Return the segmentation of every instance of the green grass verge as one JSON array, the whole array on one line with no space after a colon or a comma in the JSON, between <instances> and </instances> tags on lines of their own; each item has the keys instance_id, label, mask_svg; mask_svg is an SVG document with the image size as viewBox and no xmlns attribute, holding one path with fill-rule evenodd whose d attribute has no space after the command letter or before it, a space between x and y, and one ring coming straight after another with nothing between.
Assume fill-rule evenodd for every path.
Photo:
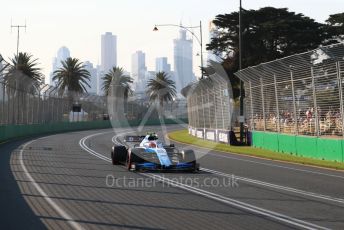
<instances>
[{"instance_id":1,"label":"green grass verge","mask_svg":"<svg viewBox=\"0 0 344 230\"><path fill-rule=\"evenodd\" d=\"M216 143L209 141L200 139L193 136L189 135L187 130L179 130L168 133L168 137L172 140L205 148L220 151L232 153L242 154L244 155L260 157L269 159L296 163L308 165L318 166L333 169L344 170L344 163L320 160L295 156L288 154L284 154L268 150L246 146L231 146L226 144L220 143Z\"/></svg>"}]
</instances>

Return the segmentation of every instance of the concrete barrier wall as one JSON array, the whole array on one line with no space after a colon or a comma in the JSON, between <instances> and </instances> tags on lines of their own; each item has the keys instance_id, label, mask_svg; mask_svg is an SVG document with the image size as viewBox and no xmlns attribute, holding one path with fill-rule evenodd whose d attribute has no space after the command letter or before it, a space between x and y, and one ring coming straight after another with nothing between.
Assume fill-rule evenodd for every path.
<instances>
[{"instance_id":1,"label":"concrete barrier wall","mask_svg":"<svg viewBox=\"0 0 344 230\"><path fill-rule=\"evenodd\" d=\"M282 134L274 133L270 132L266 132L252 131L252 145L255 147L266 149L282 153L311 158L331 161L344 162L344 140L340 139L332 139L313 137L305 136L301 136Z\"/></svg>"},{"instance_id":2,"label":"concrete barrier wall","mask_svg":"<svg viewBox=\"0 0 344 230\"><path fill-rule=\"evenodd\" d=\"M0 126L0 143L12 139L31 136L45 134L57 133L82 130L99 129L122 127L136 126L140 125L141 121L137 120L138 121L122 122L98 121L76 122L63 122L42 124L20 125L10 125ZM145 126L152 125L161 125L160 120L148 120L145 124ZM176 120L170 119L165 119L163 124L177 124ZM180 120L179 122L183 122L187 123L187 120Z\"/></svg>"},{"instance_id":3,"label":"concrete barrier wall","mask_svg":"<svg viewBox=\"0 0 344 230\"><path fill-rule=\"evenodd\" d=\"M0 126L0 142L1 142L17 138L37 135L44 134L56 133L81 130L95 129L110 128L112 124L108 121L90 121L88 122L72 122L74 123L66 122L51 123L43 124L21 125L10 125Z\"/></svg>"}]
</instances>

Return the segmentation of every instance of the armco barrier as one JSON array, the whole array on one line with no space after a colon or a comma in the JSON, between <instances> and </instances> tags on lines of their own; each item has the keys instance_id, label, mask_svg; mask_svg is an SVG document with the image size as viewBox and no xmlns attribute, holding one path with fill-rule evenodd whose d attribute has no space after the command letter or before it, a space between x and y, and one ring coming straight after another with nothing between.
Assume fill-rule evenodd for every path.
<instances>
[{"instance_id":1,"label":"armco barrier","mask_svg":"<svg viewBox=\"0 0 344 230\"><path fill-rule=\"evenodd\" d=\"M81 130L98 129L108 128L115 127L121 127L136 126L140 125L140 121L119 122L101 121L88 121L86 122L63 122L42 124L22 125L10 125L0 126L0 143L4 141L10 140L16 138L31 136L36 135L56 133ZM160 120L148 120L145 124L145 126L152 125L159 125L161 124ZM165 119L164 124L176 124L179 123L172 119ZM187 120L183 119L178 121L187 123Z\"/></svg>"},{"instance_id":2,"label":"armco barrier","mask_svg":"<svg viewBox=\"0 0 344 230\"><path fill-rule=\"evenodd\" d=\"M331 161L344 162L344 140L340 139L332 139L313 137L305 136L301 136L282 134L267 132L252 131L252 145L255 147L266 149L283 153L287 154L291 154L299 156L317 159L327 160Z\"/></svg>"}]
</instances>

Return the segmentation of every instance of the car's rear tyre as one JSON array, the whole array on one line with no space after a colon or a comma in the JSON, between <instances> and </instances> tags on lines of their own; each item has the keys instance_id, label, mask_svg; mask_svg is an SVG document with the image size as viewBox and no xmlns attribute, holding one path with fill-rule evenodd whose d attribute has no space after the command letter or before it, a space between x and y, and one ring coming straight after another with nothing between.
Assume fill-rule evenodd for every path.
<instances>
[{"instance_id":1,"label":"car's rear tyre","mask_svg":"<svg viewBox=\"0 0 344 230\"><path fill-rule=\"evenodd\" d=\"M111 153L112 163L113 165L117 165L122 163L126 161L127 155L127 150L125 146L114 146L113 151Z\"/></svg>"}]
</instances>

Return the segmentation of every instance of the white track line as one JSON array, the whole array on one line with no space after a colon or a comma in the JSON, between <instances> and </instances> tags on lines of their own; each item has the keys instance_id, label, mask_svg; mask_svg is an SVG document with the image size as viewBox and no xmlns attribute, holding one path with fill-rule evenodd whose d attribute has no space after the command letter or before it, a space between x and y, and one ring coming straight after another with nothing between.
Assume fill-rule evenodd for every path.
<instances>
[{"instance_id":1,"label":"white track line","mask_svg":"<svg viewBox=\"0 0 344 230\"><path fill-rule=\"evenodd\" d=\"M294 226L299 227L306 229L329 229L309 222L304 221L275 212L242 202L223 196L200 189L162 177L155 174L137 173L143 176L151 178L170 185L176 187L189 191L193 193L198 194L211 199L236 207L249 212L264 216L268 218L272 219L289 224ZM79 142L80 147L89 153L99 158L108 162L111 162L111 159L95 151L90 149L89 147L85 146L85 141L92 136L101 135L100 132L99 134L95 134L84 137Z\"/></svg>"},{"instance_id":2,"label":"white track line","mask_svg":"<svg viewBox=\"0 0 344 230\"><path fill-rule=\"evenodd\" d=\"M306 229L329 229L324 227L304 221L285 215L249 204L217 194L210 192L184 184L159 176L155 174L143 174L143 175L170 185L176 187L192 192L223 203L251 212L276 220L295 226L300 227Z\"/></svg>"},{"instance_id":3,"label":"white track line","mask_svg":"<svg viewBox=\"0 0 344 230\"><path fill-rule=\"evenodd\" d=\"M306 191L297 189L295 188L284 186L279 185L266 182L252 179L238 176L236 174L235 178L238 180L244 181L244 182L271 188L288 192L300 194L302 195L325 200L334 202L344 204L344 199L329 196ZM233 175L228 174L211 169L205 168L201 168L201 170L209 173L228 178L232 178ZM117 135L112 138L113 143L120 144L121 144L118 140L119 135ZM128 133L124 133L122 134L126 134Z\"/></svg>"},{"instance_id":4,"label":"white track line","mask_svg":"<svg viewBox=\"0 0 344 230\"><path fill-rule=\"evenodd\" d=\"M325 200L339 203L344 204L344 199L338 198L333 197L315 193L305 191L297 189L290 187L283 186L270 183L252 179L238 176L235 176L236 179L239 180L249 183L272 188L279 190L282 190L288 192L300 194L302 195ZM231 178L234 176L229 174L228 174L210 169L205 168L201 168L201 170L207 172L224 177Z\"/></svg>"},{"instance_id":5,"label":"white track line","mask_svg":"<svg viewBox=\"0 0 344 230\"><path fill-rule=\"evenodd\" d=\"M293 171L305 172L306 173L314 174L332 177L343 179L344 179L344 176L337 175L315 171L304 169L299 169L297 168L280 165L264 162L251 160L247 159L243 159L238 157L223 155L224 152L214 150L213 149L214 153L205 152L201 150L198 150L198 152L204 153L208 155L209 156L224 158L241 161L247 162L255 164L259 164L268 166L281 168ZM199 149L207 149L194 145L190 145ZM265 161L270 161L272 160L264 159L263 158L260 160ZM241 157L249 157L251 156L244 155ZM281 163L288 164L288 162L279 162ZM318 169L325 170L327 169L321 168ZM231 154L229 151L227 154ZM299 165L302 166L307 167L304 165ZM182 143L182 144L187 145L189 144L186 144ZM173 140L169 138L172 142ZM169 137L166 134L167 138ZM239 154L234 154L237 155ZM313 166L308 166L311 167Z\"/></svg>"},{"instance_id":6,"label":"white track line","mask_svg":"<svg viewBox=\"0 0 344 230\"><path fill-rule=\"evenodd\" d=\"M286 169L293 171L305 172L306 173L314 174L332 177L343 179L344 179L344 176L337 175L326 173L319 172L310 170L302 169L300 169L292 167L285 166L274 164L256 161L252 160L242 159L235 157L228 156L222 155L219 153L209 153L208 155L217 157L231 159L235 160L248 162L251 163L264 165L272 167L276 167ZM201 150L200 152L202 152Z\"/></svg>"},{"instance_id":7,"label":"white track line","mask_svg":"<svg viewBox=\"0 0 344 230\"><path fill-rule=\"evenodd\" d=\"M67 223L74 229L80 230L85 229L78 223L66 212L55 202L49 197L39 185L33 178L28 171L23 161L23 154L26 147L31 144L38 140L42 139L44 138L38 138L40 139L33 140L24 144L21 150L20 149L19 158L20 164L26 176L35 188L39 193L48 203L63 219L67 220Z\"/></svg>"}]
</instances>

